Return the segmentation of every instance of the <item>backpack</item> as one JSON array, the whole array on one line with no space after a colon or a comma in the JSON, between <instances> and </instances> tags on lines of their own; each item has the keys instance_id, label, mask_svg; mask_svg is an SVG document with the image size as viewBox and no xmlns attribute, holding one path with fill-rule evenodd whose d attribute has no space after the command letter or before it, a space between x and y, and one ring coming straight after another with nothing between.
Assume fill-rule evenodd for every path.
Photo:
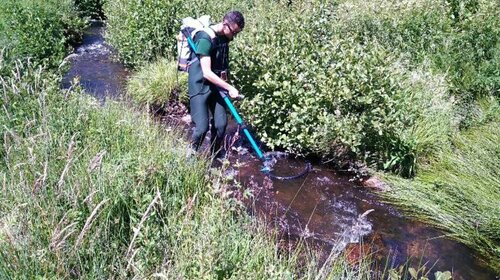
<instances>
[{"instance_id":1,"label":"backpack","mask_svg":"<svg viewBox=\"0 0 500 280\"><path fill-rule=\"evenodd\" d=\"M177 65L178 71L187 72L190 64L192 63L191 54L196 48L193 39L196 33L203 30L208 33L211 38L215 37L215 34L213 30L209 28L211 24L210 16L204 15L197 19L189 17L182 19L182 24L179 32L177 36L177 57L178 55Z\"/></svg>"}]
</instances>

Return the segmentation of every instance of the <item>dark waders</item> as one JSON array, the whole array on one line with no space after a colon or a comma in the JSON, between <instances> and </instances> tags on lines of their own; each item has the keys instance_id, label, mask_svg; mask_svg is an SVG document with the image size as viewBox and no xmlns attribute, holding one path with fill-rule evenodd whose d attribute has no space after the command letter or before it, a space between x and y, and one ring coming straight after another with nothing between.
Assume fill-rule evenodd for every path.
<instances>
[{"instance_id":1,"label":"dark waders","mask_svg":"<svg viewBox=\"0 0 500 280\"><path fill-rule=\"evenodd\" d=\"M227 124L227 120L226 105L222 95L226 95L216 87L211 87L209 92L204 94L199 94L191 97L190 107L192 114L192 119L195 124L195 129L192 140L193 149L198 150L200 147L209 129L209 120L211 125L211 139L210 144L212 153L214 154L220 150L222 145ZM212 117L210 120L210 114Z\"/></svg>"}]
</instances>

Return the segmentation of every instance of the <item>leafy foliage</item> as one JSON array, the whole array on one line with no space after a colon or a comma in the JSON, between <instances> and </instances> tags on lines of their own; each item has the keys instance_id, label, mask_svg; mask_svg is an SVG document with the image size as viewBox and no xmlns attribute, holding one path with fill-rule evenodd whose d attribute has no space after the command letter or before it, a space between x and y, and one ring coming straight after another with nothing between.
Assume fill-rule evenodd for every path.
<instances>
[{"instance_id":1,"label":"leafy foliage","mask_svg":"<svg viewBox=\"0 0 500 280\"><path fill-rule=\"evenodd\" d=\"M252 96L244 105L246 115L252 116L252 124L257 127L264 141L272 147L281 147L295 152L314 153L329 157L354 154L379 168L394 170L406 176L414 175L417 160L446 144L451 127L451 104L447 96L447 87L443 77L430 74L428 68L412 69L407 61L402 58L399 52L387 48L375 40L360 41L352 36L345 37L343 20L337 18L334 7L331 11L319 5L305 11L300 6L293 8L287 13L264 14L257 11L245 32L245 39L237 42L238 56L243 58L235 61L236 73L242 91ZM433 135L419 135L425 127L435 127ZM261 10L272 10L266 4L262 4ZM268 27L267 32L261 32L260 26ZM310 32L296 32L296 30L310 30Z\"/></svg>"},{"instance_id":2,"label":"leafy foliage","mask_svg":"<svg viewBox=\"0 0 500 280\"><path fill-rule=\"evenodd\" d=\"M138 1L132 0L120 0L118 1L109 1L105 3L104 8L107 19L107 39L118 51L120 57L123 62L132 67L136 67L141 65L148 61L153 61L161 56L171 59L175 57L176 36L179 30L182 18L190 16L195 17L203 15L210 15L214 21L221 20L224 14L236 5L244 5L249 3L233 0L223 2L214 0L204 1L187 1L175 0L171 1L151 0Z\"/></svg>"},{"instance_id":3,"label":"leafy foliage","mask_svg":"<svg viewBox=\"0 0 500 280\"><path fill-rule=\"evenodd\" d=\"M108 5L110 20L109 37L126 63L137 65L153 59L158 55L172 57L175 44L174 38L182 17L209 14L217 18L230 9L242 10L247 22L245 30L233 43L231 66L238 86L248 98L242 105L244 115L257 130L263 141L272 148L281 148L298 153L320 155L326 159L353 158L364 160L368 164L379 169L390 170L405 176L414 176L418 167L438 151L448 149L450 137L458 129L474 124L474 111L481 96L498 96L499 75L498 54L499 22L496 18L497 2L489 0L476 0L439 2L428 0L408 0L399 2L350 0L340 1L235 1L195 3L179 2L160 3L150 0L140 7L133 1L124 0Z\"/></svg>"},{"instance_id":4,"label":"leafy foliage","mask_svg":"<svg viewBox=\"0 0 500 280\"><path fill-rule=\"evenodd\" d=\"M74 0L74 2L82 17L90 17L96 19L104 19L105 17L103 9L104 2L106 2L106 0Z\"/></svg>"},{"instance_id":5,"label":"leafy foliage","mask_svg":"<svg viewBox=\"0 0 500 280\"><path fill-rule=\"evenodd\" d=\"M51 68L55 68L67 52L68 46L73 43L81 39L81 34L85 24L83 20L79 18L71 0L30 1L26 0L17 1L7 0L2 2L0 9L0 49L4 53L3 58L4 69L1 74L5 75L9 74L16 60L25 60L29 59L38 64L44 64Z\"/></svg>"}]
</instances>

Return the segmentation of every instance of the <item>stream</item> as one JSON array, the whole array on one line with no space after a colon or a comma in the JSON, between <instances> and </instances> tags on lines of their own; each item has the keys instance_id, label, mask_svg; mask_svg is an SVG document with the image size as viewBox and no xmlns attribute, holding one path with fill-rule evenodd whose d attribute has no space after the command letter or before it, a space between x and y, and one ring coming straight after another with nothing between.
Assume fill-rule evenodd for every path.
<instances>
[{"instance_id":1,"label":"stream","mask_svg":"<svg viewBox=\"0 0 500 280\"><path fill-rule=\"evenodd\" d=\"M225 175L232 177L244 187L252 191L253 199L245 200L250 212L281 232L284 244L291 244L300 240L306 240L307 244L322 254L324 260L332 252L342 252L354 261L361 251L370 252L382 268L387 264L392 267L397 267L409 261L411 267L417 268L423 264L432 271L429 275L432 280L434 271L452 271L454 279L496 279L495 274L483 266L476 260L472 251L462 244L445 237L443 232L404 217L397 209L381 202L376 193L364 187L350 176L331 169L324 165L313 164L311 171L304 177L289 181L272 180L259 170L263 165L255 156L244 139L240 139L232 148L228 158L231 164ZM62 88L69 88L73 80L78 80L87 93L95 97L102 103L108 98L120 97L129 74L126 68L113 58L113 50L104 40L104 26L102 22L94 21L84 35L83 43L66 60L72 65L62 81ZM284 175L298 173L303 169L306 164L304 160L283 156L274 167L274 171ZM228 134L232 135L238 129L233 121L228 127Z\"/></svg>"}]
</instances>

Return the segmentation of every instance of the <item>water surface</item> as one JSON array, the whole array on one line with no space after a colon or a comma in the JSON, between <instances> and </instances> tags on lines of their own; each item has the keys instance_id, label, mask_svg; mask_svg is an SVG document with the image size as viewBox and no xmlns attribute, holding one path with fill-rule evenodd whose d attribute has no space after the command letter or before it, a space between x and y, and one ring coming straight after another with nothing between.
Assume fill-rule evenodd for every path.
<instances>
[{"instance_id":1,"label":"water surface","mask_svg":"<svg viewBox=\"0 0 500 280\"><path fill-rule=\"evenodd\" d=\"M114 50L105 42L104 35L105 30L103 21L92 21L90 27L85 31L82 44L76 48L76 52L65 59L71 64L69 70L63 78L62 85L63 88L69 88L73 81L77 80L87 93L95 97L102 102L109 98L117 98L124 89L127 78L129 74L126 68L114 58Z\"/></svg>"}]
</instances>

